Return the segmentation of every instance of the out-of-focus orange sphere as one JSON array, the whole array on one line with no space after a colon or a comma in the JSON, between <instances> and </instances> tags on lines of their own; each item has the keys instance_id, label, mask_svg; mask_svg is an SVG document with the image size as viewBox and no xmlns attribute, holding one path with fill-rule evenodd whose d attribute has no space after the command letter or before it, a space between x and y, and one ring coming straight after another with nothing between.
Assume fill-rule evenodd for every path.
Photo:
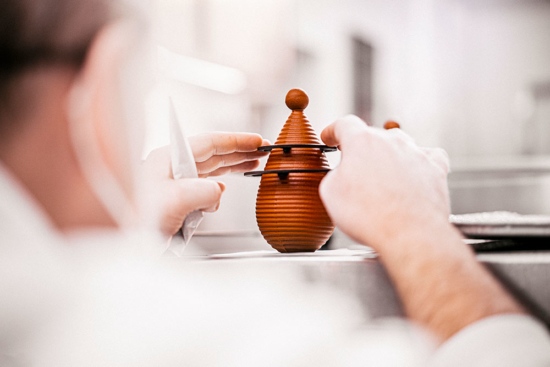
<instances>
[{"instance_id":1,"label":"out-of-focus orange sphere","mask_svg":"<svg viewBox=\"0 0 550 367\"><path fill-rule=\"evenodd\" d=\"M389 129L400 128L400 124L395 121L391 120L388 120L384 125L384 129L389 130Z\"/></svg>"}]
</instances>

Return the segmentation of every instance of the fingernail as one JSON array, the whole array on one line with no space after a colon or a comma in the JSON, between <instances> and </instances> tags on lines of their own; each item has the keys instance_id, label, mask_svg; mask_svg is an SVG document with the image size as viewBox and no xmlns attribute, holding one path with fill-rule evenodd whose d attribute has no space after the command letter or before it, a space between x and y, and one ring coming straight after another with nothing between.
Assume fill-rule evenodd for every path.
<instances>
[{"instance_id":1,"label":"fingernail","mask_svg":"<svg viewBox=\"0 0 550 367\"><path fill-rule=\"evenodd\" d=\"M219 181L217 182L220 188L222 193L225 191L226 187L226 185L222 182Z\"/></svg>"}]
</instances>

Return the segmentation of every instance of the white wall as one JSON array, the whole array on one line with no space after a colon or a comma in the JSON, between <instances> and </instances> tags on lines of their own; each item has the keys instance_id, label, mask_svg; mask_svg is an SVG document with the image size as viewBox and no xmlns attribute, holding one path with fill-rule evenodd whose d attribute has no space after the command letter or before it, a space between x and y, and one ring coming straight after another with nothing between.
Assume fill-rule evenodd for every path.
<instances>
[{"instance_id":1,"label":"white wall","mask_svg":"<svg viewBox=\"0 0 550 367\"><path fill-rule=\"evenodd\" d=\"M352 111L352 61L351 36L359 35L374 46L374 124L380 126L388 119L396 119L421 145L444 146L453 159L484 156L516 155L523 152L528 141L524 135L530 120L518 103L518 95L536 81L550 80L550 1L534 0L157 0L156 28L157 42L175 52L231 67L243 72L247 82L245 90L233 96L183 84L172 84L178 110L184 119L188 132L219 130L259 131L268 139L275 140L289 113L284 104L284 95L289 88L302 87L310 96L310 105L305 112L318 132L336 118ZM253 205L258 181L250 178L232 177L222 210L205 227L255 229ZM330 154L331 163L336 165L338 154ZM300 59L295 56L297 48L307 57Z\"/></svg>"},{"instance_id":2,"label":"white wall","mask_svg":"<svg viewBox=\"0 0 550 367\"><path fill-rule=\"evenodd\" d=\"M196 115L189 123L192 131L211 128L244 129L260 129L258 122L262 123L270 138L274 139L287 113L283 101L286 90L295 86L302 87L310 93L311 104L307 113L318 130L335 118L352 110L351 35L360 35L375 47L374 96L374 122L381 125L388 117L400 120L406 129L422 143L430 145L443 144L454 156L516 154L522 152L522 119L514 112L516 95L534 82L550 79L550 2L530 0L289 0L159 0L157 33L159 42L174 51L240 69L247 74L248 88L237 97L193 89L187 92ZM225 119L218 117L224 110L229 115L242 108L252 109L261 104L264 115L244 114L250 121ZM297 47L311 56L307 66L300 69L293 52ZM220 107L214 112L209 107L213 104ZM203 106L204 115L201 122L200 111Z\"/></svg>"},{"instance_id":3,"label":"white wall","mask_svg":"<svg viewBox=\"0 0 550 367\"><path fill-rule=\"evenodd\" d=\"M521 111L517 111L518 96L533 83L539 81L550 81L550 2L537 1L493 2L482 1L478 2L453 0L450 4L454 6L453 14L446 19L447 32L442 37L446 44L443 49L451 56L445 60L444 72L441 78L443 86L445 122L442 133L443 143L453 156L505 155L521 154L524 149L524 136L526 120L521 117Z\"/></svg>"}]
</instances>

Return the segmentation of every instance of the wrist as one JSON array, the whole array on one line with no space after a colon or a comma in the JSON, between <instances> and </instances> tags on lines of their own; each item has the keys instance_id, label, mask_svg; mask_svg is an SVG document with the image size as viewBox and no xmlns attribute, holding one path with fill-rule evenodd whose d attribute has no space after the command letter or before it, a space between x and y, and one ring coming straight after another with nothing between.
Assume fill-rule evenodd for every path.
<instances>
[{"instance_id":1,"label":"wrist","mask_svg":"<svg viewBox=\"0 0 550 367\"><path fill-rule=\"evenodd\" d=\"M520 313L524 311L490 273L478 263L472 250L462 240L461 234L446 220L436 219L411 227L407 227L384 238L386 242L373 246L379 253L381 261L384 265L402 300L406 314L414 320L426 326L443 340L448 338L462 328L482 318L497 314L510 313Z\"/></svg>"},{"instance_id":2,"label":"wrist","mask_svg":"<svg viewBox=\"0 0 550 367\"><path fill-rule=\"evenodd\" d=\"M366 242L366 244L373 248L382 256L386 256L398 254L419 253L427 251L435 251L439 252L450 246L456 251L456 246L452 246L451 244L461 243L463 238L459 231L449 222L447 216L435 215L420 215L413 218L403 219L393 223L402 223L398 226L394 225L388 226L381 226L379 231L370 236Z\"/></svg>"}]
</instances>

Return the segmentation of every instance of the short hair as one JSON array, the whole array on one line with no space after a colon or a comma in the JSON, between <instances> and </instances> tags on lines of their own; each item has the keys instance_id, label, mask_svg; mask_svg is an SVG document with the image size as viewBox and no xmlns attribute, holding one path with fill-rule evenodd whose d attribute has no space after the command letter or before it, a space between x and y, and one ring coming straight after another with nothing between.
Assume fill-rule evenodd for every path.
<instances>
[{"instance_id":1,"label":"short hair","mask_svg":"<svg viewBox=\"0 0 550 367\"><path fill-rule=\"evenodd\" d=\"M61 64L79 68L85 60L87 52L95 36L103 26L109 22L114 16L110 3L115 0L0 0L0 134L4 133L6 127L17 113L22 103L13 99L21 99L21 93L17 91L18 82L25 73L35 67L52 64Z\"/></svg>"}]
</instances>

